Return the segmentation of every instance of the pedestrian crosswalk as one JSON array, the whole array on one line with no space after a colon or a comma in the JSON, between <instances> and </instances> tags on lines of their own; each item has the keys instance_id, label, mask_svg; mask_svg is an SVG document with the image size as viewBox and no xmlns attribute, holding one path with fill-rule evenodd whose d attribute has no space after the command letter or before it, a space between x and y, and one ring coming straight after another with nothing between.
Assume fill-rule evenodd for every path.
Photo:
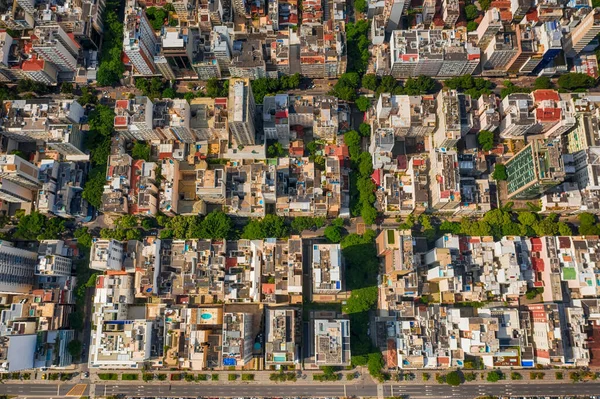
<instances>
[{"instance_id":1,"label":"pedestrian crosswalk","mask_svg":"<svg viewBox=\"0 0 600 399\"><path fill-rule=\"evenodd\" d=\"M82 397L87 387L87 384L77 384L70 390L69 390L65 396L70 397Z\"/></svg>"}]
</instances>

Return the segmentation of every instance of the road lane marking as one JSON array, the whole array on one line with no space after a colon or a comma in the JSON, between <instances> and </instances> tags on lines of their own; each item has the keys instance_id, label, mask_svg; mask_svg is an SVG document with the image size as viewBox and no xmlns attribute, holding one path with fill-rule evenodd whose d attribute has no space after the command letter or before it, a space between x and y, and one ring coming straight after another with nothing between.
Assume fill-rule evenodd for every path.
<instances>
[{"instance_id":1,"label":"road lane marking","mask_svg":"<svg viewBox=\"0 0 600 399\"><path fill-rule=\"evenodd\" d=\"M85 391L87 387L87 384L76 384L72 389L67 392L65 396L68 396L81 397Z\"/></svg>"}]
</instances>

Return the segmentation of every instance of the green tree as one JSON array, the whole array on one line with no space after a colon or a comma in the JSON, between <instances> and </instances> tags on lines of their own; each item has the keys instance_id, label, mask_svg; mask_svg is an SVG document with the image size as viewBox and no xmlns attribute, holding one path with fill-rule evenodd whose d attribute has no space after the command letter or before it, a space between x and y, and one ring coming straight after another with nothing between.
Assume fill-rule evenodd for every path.
<instances>
[{"instance_id":1,"label":"green tree","mask_svg":"<svg viewBox=\"0 0 600 399\"><path fill-rule=\"evenodd\" d=\"M478 1L480 6L483 11L487 11L489 8L491 4L492 0L480 0Z\"/></svg>"},{"instance_id":2,"label":"green tree","mask_svg":"<svg viewBox=\"0 0 600 399\"><path fill-rule=\"evenodd\" d=\"M492 178L499 181L505 180L509 179L506 171L506 167L505 165L496 163L494 166L494 171L492 175Z\"/></svg>"},{"instance_id":3,"label":"green tree","mask_svg":"<svg viewBox=\"0 0 600 399\"><path fill-rule=\"evenodd\" d=\"M142 228L143 228L146 230L150 230L157 227L159 225L158 224L155 218L149 217L145 217L147 218L142 219L141 224Z\"/></svg>"},{"instance_id":4,"label":"green tree","mask_svg":"<svg viewBox=\"0 0 600 399\"><path fill-rule=\"evenodd\" d=\"M361 217L362 217L365 224L369 225L375 223L375 222L377 215L377 211L373 205L369 203L363 203L363 205L361 211Z\"/></svg>"},{"instance_id":5,"label":"green tree","mask_svg":"<svg viewBox=\"0 0 600 399\"><path fill-rule=\"evenodd\" d=\"M446 375L446 383L447 383L452 386L458 386L463 383L463 376L457 371L452 371Z\"/></svg>"},{"instance_id":6,"label":"green tree","mask_svg":"<svg viewBox=\"0 0 600 399\"><path fill-rule=\"evenodd\" d=\"M592 214L588 213L582 213L578 215L579 225L579 235L600 235L600 228L597 223L596 216Z\"/></svg>"},{"instance_id":7,"label":"green tree","mask_svg":"<svg viewBox=\"0 0 600 399\"><path fill-rule=\"evenodd\" d=\"M212 78L207 81L206 88L206 92L207 96L212 98L221 97L227 97L228 93L224 93L225 85L222 81L215 78Z\"/></svg>"},{"instance_id":8,"label":"green tree","mask_svg":"<svg viewBox=\"0 0 600 399\"><path fill-rule=\"evenodd\" d=\"M133 228L138 226L138 220L136 216L132 215L124 215L115 220L115 224L117 228L122 228L124 229Z\"/></svg>"},{"instance_id":9,"label":"green tree","mask_svg":"<svg viewBox=\"0 0 600 399\"><path fill-rule=\"evenodd\" d=\"M354 3L355 10L360 13L365 13L367 10L367 4L366 0L355 0Z\"/></svg>"},{"instance_id":10,"label":"green tree","mask_svg":"<svg viewBox=\"0 0 600 399\"><path fill-rule=\"evenodd\" d=\"M365 74L362 79L362 87L369 90L374 91L376 91L378 86L378 77L374 74Z\"/></svg>"},{"instance_id":11,"label":"green tree","mask_svg":"<svg viewBox=\"0 0 600 399\"><path fill-rule=\"evenodd\" d=\"M468 32L472 32L478 29L478 24L474 21L468 21L467 24L467 30Z\"/></svg>"},{"instance_id":12,"label":"green tree","mask_svg":"<svg viewBox=\"0 0 600 399\"><path fill-rule=\"evenodd\" d=\"M360 75L364 74L370 59L369 45L371 44L369 40L370 22L365 19L354 22L349 22L346 26L347 56L348 62L347 71L355 72Z\"/></svg>"},{"instance_id":13,"label":"green tree","mask_svg":"<svg viewBox=\"0 0 600 399\"><path fill-rule=\"evenodd\" d=\"M436 87L436 82L430 77L422 75L415 79L411 77L407 79L404 85L403 90L403 94L410 95L421 95L431 93L435 91Z\"/></svg>"},{"instance_id":14,"label":"green tree","mask_svg":"<svg viewBox=\"0 0 600 399\"><path fill-rule=\"evenodd\" d=\"M368 110L371 106L371 102L369 98L362 96L358 98L357 98L355 102L356 105L359 110L359 111L364 112Z\"/></svg>"},{"instance_id":15,"label":"green tree","mask_svg":"<svg viewBox=\"0 0 600 399\"><path fill-rule=\"evenodd\" d=\"M361 136L364 137L369 137L371 133L371 127L368 123L364 123L364 122L359 125L359 131Z\"/></svg>"},{"instance_id":16,"label":"green tree","mask_svg":"<svg viewBox=\"0 0 600 399\"><path fill-rule=\"evenodd\" d=\"M573 235L573 232L570 226L567 224L563 222L559 222L557 223L558 227L558 231L560 236L569 236Z\"/></svg>"},{"instance_id":17,"label":"green tree","mask_svg":"<svg viewBox=\"0 0 600 399\"><path fill-rule=\"evenodd\" d=\"M502 379L502 375L501 372L495 370L491 370L493 371L488 372L486 380L489 382L497 382Z\"/></svg>"},{"instance_id":18,"label":"green tree","mask_svg":"<svg viewBox=\"0 0 600 399\"><path fill-rule=\"evenodd\" d=\"M80 105L84 106L88 104L96 104L98 99L94 89L90 87L86 86L82 87L81 88L81 94L78 98L77 100Z\"/></svg>"},{"instance_id":19,"label":"green tree","mask_svg":"<svg viewBox=\"0 0 600 399\"><path fill-rule=\"evenodd\" d=\"M70 82L63 82L61 85L61 86L60 90L62 94L72 94L73 90L73 84Z\"/></svg>"},{"instance_id":20,"label":"green tree","mask_svg":"<svg viewBox=\"0 0 600 399\"><path fill-rule=\"evenodd\" d=\"M135 159L140 159L145 161L149 161L150 157L151 151L150 145L142 142L136 141L133 147L132 152L132 157Z\"/></svg>"},{"instance_id":21,"label":"green tree","mask_svg":"<svg viewBox=\"0 0 600 399\"><path fill-rule=\"evenodd\" d=\"M103 17L104 32L102 50L100 57L99 67L97 73L96 80L99 86L110 86L119 82L125 72L125 67L121 59L123 40L123 25L117 14L118 7L108 7Z\"/></svg>"},{"instance_id":22,"label":"green tree","mask_svg":"<svg viewBox=\"0 0 600 399\"><path fill-rule=\"evenodd\" d=\"M113 131L115 113L112 109L106 106L102 105L98 105L91 114L89 118L89 124L90 128L93 132L101 135L106 137L110 137L112 135Z\"/></svg>"},{"instance_id":23,"label":"green tree","mask_svg":"<svg viewBox=\"0 0 600 399\"><path fill-rule=\"evenodd\" d=\"M538 220L538 215L532 212L520 212L518 216L518 220L522 225L527 226L533 226Z\"/></svg>"},{"instance_id":24,"label":"green tree","mask_svg":"<svg viewBox=\"0 0 600 399\"><path fill-rule=\"evenodd\" d=\"M465 14L466 18L468 21L472 21L476 19L479 14L479 11L478 11L476 6L472 4L469 4L465 6Z\"/></svg>"},{"instance_id":25,"label":"green tree","mask_svg":"<svg viewBox=\"0 0 600 399\"><path fill-rule=\"evenodd\" d=\"M184 99L189 103L191 104L191 101L196 98L196 94L195 96L194 92L186 92L184 95Z\"/></svg>"},{"instance_id":26,"label":"green tree","mask_svg":"<svg viewBox=\"0 0 600 399\"><path fill-rule=\"evenodd\" d=\"M487 130L480 130L477 136L479 146L480 146L483 151L489 151L493 149L494 147L494 142L495 138L494 133Z\"/></svg>"},{"instance_id":27,"label":"green tree","mask_svg":"<svg viewBox=\"0 0 600 399\"><path fill-rule=\"evenodd\" d=\"M201 238L220 239L224 239L229 238L233 230L233 223L230 217L222 211L216 211L208 214L201 223Z\"/></svg>"},{"instance_id":28,"label":"green tree","mask_svg":"<svg viewBox=\"0 0 600 399\"><path fill-rule=\"evenodd\" d=\"M92 236L89 232L87 227L80 227L75 230L73 235L77 240L77 244L80 246L87 248L91 248L92 242Z\"/></svg>"},{"instance_id":29,"label":"green tree","mask_svg":"<svg viewBox=\"0 0 600 399\"><path fill-rule=\"evenodd\" d=\"M592 88L596 85L596 80L590 76L586 74L582 73L574 73L572 72L567 74L561 75L558 80L558 84L561 89L572 91L572 90L576 90Z\"/></svg>"},{"instance_id":30,"label":"green tree","mask_svg":"<svg viewBox=\"0 0 600 399\"><path fill-rule=\"evenodd\" d=\"M267 152L269 157L272 158L277 158L284 157L286 153L283 147L280 142L276 142L267 147Z\"/></svg>"},{"instance_id":31,"label":"green tree","mask_svg":"<svg viewBox=\"0 0 600 399\"><path fill-rule=\"evenodd\" d=\"M162 98L166 98L173 99L177 97L177 93L176 90L170 87L168 87L164 89L162 93Z\"/></svg>"},{"instance_id":32,"label":"green tree","mask_svg":"<svg viewBox=\"0 0 600 399\"><path fill-rule=\"evenodd\" d=\"M83 198L96 208L100 208L101 204L101 199L104 188L106 182L106 178L105 174L106 172L104 167L94 167L88 175L88 178L84 186L84 189L82 194Z\"/></svg>"},{"instance_id":33,"label":"green tree","mask_svg":"<svg viewBox=\"0 0 600 399\"><path fill-rule=\"evenodd\" d=\"M160 30L164 25L168 17L168 12L163 8L154 7L150 7L146 9L146 15L150 23L154 30Z\"/></svg>"},{"instance_id":34,"label":"green tree","mask_svg":"<svg viewBox=\"0 0 600 399\"><path fill-rule=\"evenodd\" d=\"M359 133L353 130L344 133L344 143L348 146L350 157L355 160L357 159L360 153L361 138Z\"/></svg>"},{"instance_id":35,"label":"green tree","mask_svg":"<svg viewBox=\"0 0 600 399\"><path fill-rule=\"evenodd\" d=\"M324 236L332 243L337 243L341 242L342 238L342 233L340 228L336 226L331 225L327 227L326 227L324 231Z\"/></svg>"},{"instance_id":36,"label":"green tree","mask_svg":"<svg viewBox=\"0 0 600 399\"><path fill-rule=\"evenodd\" d=\"M546 76L540 76L535 80L534 87L535 90L542 89L551 89L552 87L552 83L550 78Z\"/></svg>"}]
</instances>

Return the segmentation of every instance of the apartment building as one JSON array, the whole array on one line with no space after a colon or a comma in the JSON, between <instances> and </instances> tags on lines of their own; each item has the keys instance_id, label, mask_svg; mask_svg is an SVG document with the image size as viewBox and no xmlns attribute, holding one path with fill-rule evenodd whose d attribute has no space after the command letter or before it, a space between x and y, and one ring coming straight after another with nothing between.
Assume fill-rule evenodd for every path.
<instances>
[{"instance_id":1,"label":"apartment building","mask_svg":"<svg viewBox=\"0 0 600 399\"><path fill-rule=\"evenodd\" d=\"M5 241L0 241L0 293L19 294L28 293L32 288L34 281L34 274L37 262L37 253L17 248L11 242Z\"/></svg>"},{"instance_id":2,"label":"apartment building","mask_svg":"<svg viewBox=\"0 0 600 399\"><path fill-rule=\"evenodd\" d=\"M457 153L454 151L449 151L445 152L436 150L432 150L430 154L430 167L429 178L431 190L430 207L432 209L447 211L453 211L461 204L461 198L460 177L459 173Z\"/></svg>"},{"instance_id":3,"label":"apartment building","mask_svg":"<svg viewBox=\"0 0 600 399\"><path fill-rule=\"evenodd\" d=\"M229 130L232 136L233 141L239 146L252 145L256 144L255 117L255 105L249 78L243 79L230 79L228 106L228 122Z\"/></svg>"},{"instance_id":4,"label":"apartment building","mask_svg":"<svg viewBox=\"0 0 600 399\"><path fill-rule=\"evenodd\" d=\"M226 312L223 317L223 327L222 352L223 356L222 361L223 366L230 367L242 367L249 363L252 359L254 337L252 333L252 323L253 315L249 313L233 312Z\"/></svg>"},{"instance_id":5,"label":"apartment building","mask_svg":"<svg viewBox=\"0 0 600 399\"><path fill-rule=\"evenodd\" d=\"M125 16L123 46L123 50L129 59L132 65L135 69L135 73L144 76L150 76L160 72L155 64L154 59L159 43L158 39L146 15L144 10L135 6L134 2L128 2L125 12Z\"/></svg>"},{"instance_id":6,"label":"apartment building","mask_svg":"<svg viewBox=\"0 0 600 399\"><path fill-rule=\"evenodd\" d=\"M536 198L551 188L563 182L566 176L565 169L560 147L557 143L535 140L528 145L506 162L508 198L523 199L531 199Z\"/></svg>"},{"instance_id":7,"label":"apartment building","mask_svg":"<svg viewBox=\"0 0 600 399\"><path fill-rule=\"evenodd\" d=\"M266 344L265 349L265 366L279 366L283 365L295 367L299 363L300 349L299 341L300 333L299 313L296 309L290 308L267 308L265 311L265 340Z\"/></svg>"},{"instance_id":8,"label":"apartment building","mask_svg":"<svg viewBox=\"0 0 600 399\"><path fill-rule=\"evenodd\" d=\"M534 104L533 100L529 94L513 93L505 97L501 102L500 111L502 118L499 128L501 138L519 138L529 133L537 133L539 130L539 126L537 126L534 109Z\"/></svg>"},{"instance_id":9,"label":"apartment building","mask_svg":"<svg viewBox=\"0 0 600 399\"><path fill-rule=\"evenodd\" d=\"M313 281L312 293L314 301L315 296L340 293L343 289L343 282L342 278L343 270L343 261L340 244L314 244L312 247L312 256L311 258Z\"/></svg>"},{"instance_id":10,"label":"apartment building","mask_svg":"<svg viewBox=\"0 0 600 399\"><path fill-rule=\"evenodd\" d=\"M316 366L345 366L349 364L350 360L350 321L343 319L317 319L313 321L314 327L314 357Z\"/></svg>"},{"instance_id":11,"label":"apartment building","mask_svg":"<svg viewBox=\"0 0 600 399\"><path fill-rule=\"evenodd\" d=\"M398 79L405 79L409 77L416 77L422 75L434 77L449 77L473 74L480 62L481 54L479 47L474 46L466 40L466 32L459 29L453 30L431 30L418 29L393 31L390 42L391 62L391 74Z\"/></svg>"}]
</instances>

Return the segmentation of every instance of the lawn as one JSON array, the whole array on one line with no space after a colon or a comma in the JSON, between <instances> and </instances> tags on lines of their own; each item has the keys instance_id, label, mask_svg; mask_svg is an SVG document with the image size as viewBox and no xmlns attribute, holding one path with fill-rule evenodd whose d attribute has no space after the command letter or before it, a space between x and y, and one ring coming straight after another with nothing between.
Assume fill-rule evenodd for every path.
<instances>
[{"instance_id":1,"label":"lawn","mask_svg":"<svg viewBox=\"0 0 600 399\"><path fill-rule=\"evenodd\" d=\"M577 279L576 278L576 272L574 268L569 267L565 267L562 269L563 279L568 281Z\"/></svg>"},{"instance_id":2,"label":"lawn","mask_svg":"<svg viewBox=\"0 0 600 399\"><path fill-rule=\"evenodd\" d=\"M118 380L118 375L113 373L102 373L97 376L102 380Z\"/></svg>"},{"instance_id":3,"label":"lawn","mask_svg":"<svg viewBox=\"0 0 600 399\"><path fill-rule=\"evenodd\" d=\"M135 373L132 373L128 374L122 374L121 376L121 380L126 381L131 381L138 380L139 378L139 374Z\"/></svg>"}]
</instances>

